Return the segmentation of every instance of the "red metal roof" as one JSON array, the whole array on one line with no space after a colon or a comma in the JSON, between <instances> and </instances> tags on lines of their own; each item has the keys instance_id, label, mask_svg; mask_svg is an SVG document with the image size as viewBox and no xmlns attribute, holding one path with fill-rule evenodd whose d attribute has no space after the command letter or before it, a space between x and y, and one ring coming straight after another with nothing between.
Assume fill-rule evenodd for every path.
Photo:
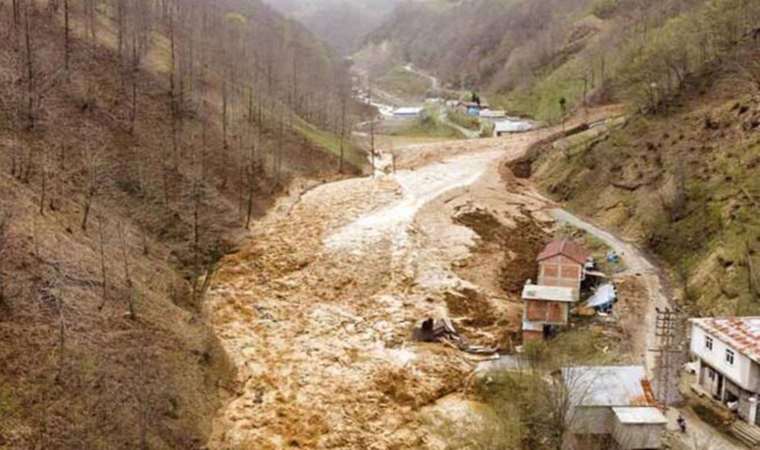
<instances>
[{"instance_id":1,"label":"red metal roof","mask_svg":"<svg viewBox=\"0 0 760 450\"><path fill-rule=\"evenodd\" d=\"M583 265L591 254L581 246L573 241L568 239L562 239L550 242L538 256L537 261L541 261L559 255L565 256L582 265Z\"/></svg>"},{"instance_id":2,"label":"red metal roof","mask_svg":"<svg viewBox=\"0 0 760 450\"><path fill-rule=\"evenodd\" d=\"M692 323L702 328L714 336L755 361L760 362L760 317L734 317L732 318L711 318L691 319Z\"/></svg>"}]
</instances>

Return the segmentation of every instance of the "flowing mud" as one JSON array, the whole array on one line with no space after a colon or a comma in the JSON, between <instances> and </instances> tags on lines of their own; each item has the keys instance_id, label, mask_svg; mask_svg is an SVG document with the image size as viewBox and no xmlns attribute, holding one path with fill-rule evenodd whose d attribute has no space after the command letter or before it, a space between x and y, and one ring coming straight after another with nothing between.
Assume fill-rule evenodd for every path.
<instances>
[{"instance_id":1,"label":"flowing mud","mask_svg":"<svg viewBox=\"0 0 760 450\"><path fill-rule=\"evenodd\" d=\"M207 303L213 326L238 370L238 387L215 421L211 449L321 448L362 449L403 449L440 448L441 439L420 413L444 397L456 404L449 394L461 392L478 359L445 345L416 343L410 336L422 319L450 317L458 330L473 343L509 348L511 333L518 328L521 315L519 297L501 287L502 271L466 271L467 267L485 267L490 254L476 251L489 243L481 225L501 230L500 246L526 240L534 245L540 224L549 221L544 200L525 187L507 190L499 175L499 162L520 156L540 135L532 133L508 138L416 146L402 149L397 160L398 172L327 184L305 193L295 205L281 205L255 226L251 243L240 252L225 259L210 288ZM523 248L501 252L499 257L505 264L533 265ZM478 210L480 215L463 219L462 212Z\"/></svg>"}]
</instances>

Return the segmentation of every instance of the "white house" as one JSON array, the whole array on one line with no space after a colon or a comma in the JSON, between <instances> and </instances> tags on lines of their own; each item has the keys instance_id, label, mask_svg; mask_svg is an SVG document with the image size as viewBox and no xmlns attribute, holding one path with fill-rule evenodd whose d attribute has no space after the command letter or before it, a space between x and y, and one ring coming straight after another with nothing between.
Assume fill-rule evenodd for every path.
<instances>
[{"instance_id":1,"label":"white house","mask_svg":"<svg viewBox=\"0 0 760 450\"><path fill-rule=\"evenodd\" d=\"M568 395L569 408L565 416L567 429L562 448L577 450L589 448L591 443L603 441L611 436L618 448L624 450L657 449L662 447L662 437L668 421L663 414L656 406L656 401L643 366L564 367L561 372L562 382Z\"/></svg>"},{"instance_id":2,"label":"white house","mask_svg":"<svg viewBox=\"0 0 760 450\"><path fill-rule=\"evenodd\" d=\"M760 424L758 413L758 401L760 397L760 317L739 317L737 318L705 318L691 319L690 351L697 359L697 385L718 400L736 410L740 418L753 425Z\"/></svg>"}]
</instances>

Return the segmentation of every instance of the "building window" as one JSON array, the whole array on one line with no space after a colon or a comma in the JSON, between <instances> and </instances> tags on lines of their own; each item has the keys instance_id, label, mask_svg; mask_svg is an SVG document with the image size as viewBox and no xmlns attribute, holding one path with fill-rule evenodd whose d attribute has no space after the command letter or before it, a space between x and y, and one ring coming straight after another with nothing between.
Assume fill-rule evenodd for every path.
<instances>
[{"instance_id":1,"label":"building window","mask_svg":"<svg viewBox=\"0 0 760 450\"><path fill-rule=\"evenodd\" d=\"M706 336L705 339L705 347L706 349L711 351L713 348L713 341L712 337Z\"/></svg>"},{"instance_id":2,"label":"building window","mask_svg":"<svg viewBox=\"0 0 760 450\"><path fill-rule=\"evenodd\" d=\"M710 368L708 370L708 377L710 380L714 380L715 378L715 371Z\"/></svg>"},{"instance_id":3,"label":"building window","mask_svg":"<svg viewBox=\"0 0 760 450\"><path fill-rule=\"evenodd\" d=\"M734 351L729 349L726 350L725 358L727 363L731 365L735 364L734 363Z\"/></svg>"}]
</instances>

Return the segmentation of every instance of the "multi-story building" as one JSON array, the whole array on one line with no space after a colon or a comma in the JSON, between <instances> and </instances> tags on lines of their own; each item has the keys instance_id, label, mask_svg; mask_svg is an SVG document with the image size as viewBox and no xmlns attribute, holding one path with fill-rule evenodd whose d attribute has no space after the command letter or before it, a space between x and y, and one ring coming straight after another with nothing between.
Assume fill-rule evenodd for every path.
<instances>
[{"instance_id":1,"label":"multi-story building","mask_svg":"<svg viewBox=\"0 0 760 450\"><path fill-rule=\"evenodd\" d=\"M760 397L760 317L737 317L735 318L705 318L691 319L690 344L690 351L697 359L697 385L717 400L737 411L738 416L745 421L754 425L760 424L758 413L758 404Z\"/></svg>"}]
</instances>

